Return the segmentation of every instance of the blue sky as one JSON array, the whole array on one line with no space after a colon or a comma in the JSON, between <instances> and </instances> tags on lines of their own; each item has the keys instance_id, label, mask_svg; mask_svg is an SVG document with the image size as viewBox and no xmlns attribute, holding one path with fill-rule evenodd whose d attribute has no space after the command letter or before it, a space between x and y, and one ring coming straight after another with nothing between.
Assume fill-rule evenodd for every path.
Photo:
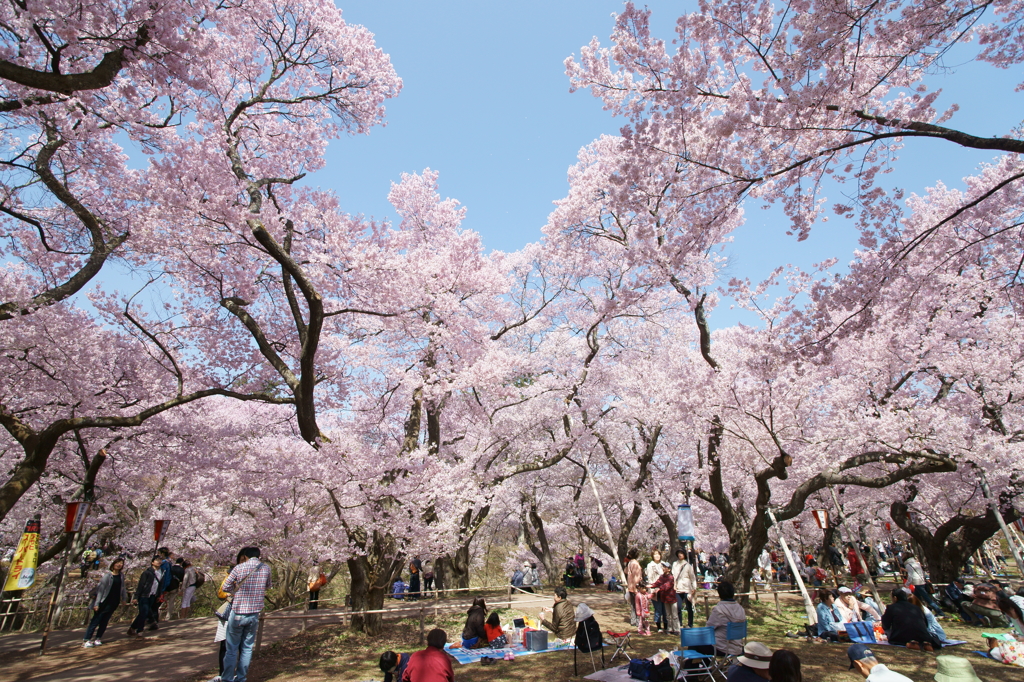
<instances>
[{"instance_id":1,"label":"blue sky","mask_svg":"<svg viewBox=\"0 0 1024 682\"><path fill-rule=\"evenodd\" d=\"M362 24L375 34L378 45L389 54L405 85L402 94L388 104L388 126L363 136L341 139L330 146L327 168L312 181L336 191L346 212L393 218L386 196L390 185L403 172L416 172L428 167L440 172L440 193L458 199L469 210L465 226L481 233L487 248L511 251L537 239L554 202L567 192L566 172L581 147L603 133L616 134L623 120L614 118L587 92L570 93L562 61L596 35L606 45L613 25L612 15L623 7L617 0L521 0L505 3L458 0L347 0L339 3L348 22ZM790 263L806 268L833 255L848 263L856 246L856 234L834 218L803 243L785 235L786 225L779 212L747 208L748 223L735 233L735 242L728 247L728 275L761 279L778 265ZM943 103L958 102L962 108L948 125L981 135L1002 135L1021 122L1024 95L1012 92L1020 74L971 63L943 79ZM940 141L916 141L903 155L901 168L885 181L919 192L939 179L954 186L991 153L965 150ZM655 34L670 40L674 18L696 3L656 1L649 3ZM717 328L753 317L722 305L712 317ZM946 64L957 66L970 49L952 52Z\"/></svg>"}]
</instances>

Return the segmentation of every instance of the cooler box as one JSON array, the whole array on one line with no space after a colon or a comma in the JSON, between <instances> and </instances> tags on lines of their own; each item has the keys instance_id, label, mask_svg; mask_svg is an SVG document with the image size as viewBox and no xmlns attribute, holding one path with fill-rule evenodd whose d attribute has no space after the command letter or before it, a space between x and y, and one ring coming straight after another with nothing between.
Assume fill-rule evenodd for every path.
<instances>
[{"instance_id":1,"label":"cooler box","mask_svg":"<svg viewBox=\"0 0 1024 682\"><path fill-rule=\"evenodd\" d=\"M548 647L548 632L533 630L525 633L526 635L525 648L531 651L545 651Z\"/></svg>"}]
</instances>

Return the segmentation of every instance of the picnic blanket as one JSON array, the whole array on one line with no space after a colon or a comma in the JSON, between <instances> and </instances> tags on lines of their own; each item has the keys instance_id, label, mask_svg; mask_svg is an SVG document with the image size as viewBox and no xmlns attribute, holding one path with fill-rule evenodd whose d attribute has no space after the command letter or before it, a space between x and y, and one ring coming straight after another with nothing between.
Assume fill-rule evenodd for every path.
<instances>
[{"instance_id":1,"label":"picnic blanket","mask_svg":"<svg viewBox=\"0 0 1024 682\"><path fill-rule=\"evenodd\" d=\"M601 670L584 677L584 679L600 682L633 682L633 678L628 675L628 666L623 666Z\"/></svg>"},{"instance_id":2,"label":"picnic blanket","mask_svg":"<svg viewBox=\"0 0 1024 682\"><path fill-rule=\"evenodd\" d=\"M847 633L851 641L860 643L890 646L903 646L901 645L894 645L876 640L873 629L864 622L853 622L846 624ZM942 648L960 645L966 643L966 640L947 640L942 642Z\"/></svg>"},{"instance_id":3,"label":"picnic blanket","mask_svg":"<svg viewBox=\"0 0 1024 682\"><path fill-rule=\"evenodd\" d=\"M517 657L540 653L568 650L575 648L573 644L552 642L547 649L540 651L529 650L520 644L499 649L487 648L468 649L460 647L456 647L446 644L445 651L453 657L461 664L475 663L484 657L502 659L505 654L510 651Z\"/></svg>"}]
</instances>

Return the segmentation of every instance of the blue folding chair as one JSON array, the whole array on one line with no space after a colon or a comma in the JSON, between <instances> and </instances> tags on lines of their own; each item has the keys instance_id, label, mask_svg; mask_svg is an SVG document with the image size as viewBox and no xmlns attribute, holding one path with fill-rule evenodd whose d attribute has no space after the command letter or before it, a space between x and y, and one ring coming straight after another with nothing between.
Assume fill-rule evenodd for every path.
<instances>
[{"instance_id":1,"label":"blue folding chair","mask_svg":"<svg viewBox=\"0 0 1024 682\"><path fill-rule=\"evenodd\" d=\"M707 646L715 647L715 629L711 627L702 627L698 628L680 628L680 645L682 650L676 653L680 660L680 669L676 679L683 680L693 677L709 676L713 681L715 672L725 681L726 676L721 671L713 654L704 654L693 650L688 647Z\"/></svg>"},{"instance_id":2,"label":"blue folding chair","mask_svg":"<svg viewBox=\"0 0 1024 682\"><path fill-rule=\"evenodd\" d=\"M847 633L851 641L857 643L873 644L877 643L874 633L873 626L867 622L863 621L845 623Z\"/></svg>"},{"instance_id":3,"label":"blue folding chair","mask_svg":"<svg viewBox=\"0 0 1024 682\"><path fill-rule=\"evenodd\" d=\"M729 622L726 626L726 638L729 642L740 641L745 645L747 636L747 620L739 622ZM725 657L718 660L719 670L726 671L733 662L735 658L735 654L727 654Z\"/></svg>"}]
</instances>

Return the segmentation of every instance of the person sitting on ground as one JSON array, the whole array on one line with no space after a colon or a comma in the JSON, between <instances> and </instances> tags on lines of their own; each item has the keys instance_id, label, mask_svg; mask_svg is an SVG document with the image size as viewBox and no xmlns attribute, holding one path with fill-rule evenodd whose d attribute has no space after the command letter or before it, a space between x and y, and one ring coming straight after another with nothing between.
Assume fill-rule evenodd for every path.
<instances>
[{"instance_id":1,"label":"person sitting on ground","mask_svg":"<svg viewBox=\"0 0 1024 682\"><path fill-rule=\"evenodd\" d=\"M400 682L410 659L411 653L403 653L399 655L392 651L386 651L380 657L379 662L379 666L384 675L384 682Z\"/></svg>"},{"instance_id":2,"label":"person sitting on ground","mask_svg":"<svg viewBox=\"0 0 1024 682\"><path fill-rule=\"evenodd\" d=\"M970 661L962 657L947 655L941 655L936 657L937 671L933 678L937 682L982 682L976 673Z\"/></svg>"},{"instance_id":3,"label":"person sitting on ground","mask_svg":"<svg viewBox=\"0 0 1024 682\"><path fill-rule=\"evenodd\" d=\"M574 618L574 606L567 599L567 590L563 587L557 587L554 591L554 600L551 612L551 621L543 618L546 609L541 609L541 625L554 633L555 637L562 639L568 639L574 636L576 629Z\"/></svg>"},{"instance_id":4,"label":"person sitting on ground","mask_svg":"<svg viewBox=\"0 0 1024 682\"><path fill-rule=\"evenodd\" d=\"M1010 595L1001 589L997 594L997 605L999 610L1008 621L1014 633L1018 637L1024 637L1024 613L1017 603L1011 599Z\"/></svg>"},{"instance_id":5,"label":"person sitting on ground","mask_svg":"<svg viewBox=\"0 0 1024 682\"><path fill-rule=\"evenodd\" d=\"M768 670L770 682L802 682L802 677L800 659L796 653L785 649L774 651L772 655Z\"/></svg>"},{"instance_id":6,"label":"person sitting on ground","mask_svg":"<svg viewBox=\"0 0 1024 682\"><path fill-rule=\"evenodd\" d=\"M869 682L913 682L910 678L889 669L878 661L871 649L867 645L858 643L850 646L847 650L847 654L850 661L850 669L856 669Z\"/></svg>"},{"instance_id":7,"label":"person sitting on ground","mask_svg":"<svg viewBox=\"0 0 1024 682\"><path fill-rule=\"evenodd\" d=\"M489 615L484 626L486 636L489 646L493 648L502 648L507 645L507 641L500 624L500 619L497 611L492 611Z\"/></svg>"},{"instance_id":8,"label":"person sitting on ground","mask_svg":"<svg viewBox=\"0 0 1024 682\"><path fill-rule=\"evenodd\" d=\"M925 616L928 631L934 641L943 642L947 639L946 633L933 614L919 597L915 594L910 596L909 601L916 606L921 609Z\"/></svg>"},{"instance_id":9,"label":"person sitting on ground","mask_svg":"<svg viewBox=\"0 0 1024 682\"><path fill-rule=\"evenodd\" d=\"M581 603L575 608L574 621L577 625L574 643L577 650L587 653L601 649L604 645L600 628L593 612L587 604Z\"/></svg>"},{"instance_id":10,"label":"person sitting on ground","mask_svg":"<svg viewBox=\"0 0 1024 682\"><path fill-rule=\"evenodd\" d=\"M867 621L871 620L870 616L863 610L854 593L849 587L841 586L838 590L839 596L834 606L838 609L843 623Z\"/></svg>"},{"instance_id":11,"label":"person sitting on ground","mask_svg":"<svg viewBox=\"0 0 1024 682\"><path fill-rule=\"evenodd\" d=\"M936 641L928 631L927 621L923 611L909 601L910 593L901 587L892 591L892 602L887 608L882 618L882 626L888 637L888 644L899 646L904 645L911 649L924 649L931 652L936 647L941 647L941 641Z\"/></svg>"},{"instance_id":12,"label":"person sitting on ground","mask_svg":"<svg viewBox=\"0 0 1024 682\"><path fill-rule=\"evenodd\" d=\"M485 629L485 623L487 610L484 598L475 598L467 614L467 620L462 635L462 648L479 648L487 645L488 641Z\"/></svg>"},{"instance_id":13,"label":"person sitting on ground","mask_svg":"<svg viewBox=\"0 0 1024 682\"><path fill-rule=\"evenodd\" d=\"M412 653L402 677L402 682L454 682L454 675L449 656L444 652L444 647L447 642L447 636L444 630L434 629L429 632L426 637L427 645L426 649Z\"/></svg>"},{"instance_id":14,"label":"person sitting on ground","mask_svg":"<svg viewBox=\"0 0 1024 682\"><path fill-rule=\"evenodd\" d=\"M964 592L965 584L963 578L957 577L952 580L944 589L944 596L948 606L952 607L960 614L961 618L965 623L970 624L981 623L977 615L963 608L963 604L971 602L971 600Z\"/></svg>"},{"instance_id":15,"label":"person sitting on ground","mask_svg":"<svg viewBox=\"0 0 1024 682\"><path fill-rule=\"evenodd\" d=\"M964 609L977 616L983 625L990 627L1002 627L1009 626L1006 618L998 608L997 597L997 588L989 583L981 583L974 586L972 602L962 604Z\"/></svg>"},{"instance_id":16,"label":"person sitting on ground","mask_svg":"<svg viewBox=\"0 0 1024 682\"><path fill-rule=\"evenodd\" d=\"M863 616L864 620L871 620L876 622L880 622L883 609L881 607L867 590L863 584L853 589L854 596L857 600Z\"/></svg>"},{"instance_id":17,"label":"person sitting on ground","mask_svg":"<svg viewBox=\"0 0 1024 682\"><path fill-rule=\"evenodd\" d=\"M817 634L819 638L834 642L839 641L840 625L843 625L842 617L834 603L834 596L830 590L823 588L818 591L819 604L816 608L817 618Z\"/></svg>"},{"instance_id":18,"label":"person sitting on ground","mask_svg":"<svg viewBox=\"0 0 1024 682\"><path fill-rule=\"evenodd\" d=\"M735 664L729 668L727 675L727 682L759 682L770 679L774 682L774 678L770 676L769 669L773 654L767 646L758 642L748 642L742 649L741 655L737 656Z\"/></svg>"},{"instance_id":19,"label":"person sitting on ground","mask_svg":"<svg viewBox=\"0 0 1024 682\"><path fill-rule=\"evenodd\" d=\"M703 653L716 653L721 656L740 654L743 650L739 643L727 640L727 624L732 623L738 623L746 620L746 615L742 606L735 602L735 590L732 584L726 580L721 580L718 585L719 603L714 606L708 618L706 626L715 628L716 652L707 651Z\"/></svg>"}]
</instances>

